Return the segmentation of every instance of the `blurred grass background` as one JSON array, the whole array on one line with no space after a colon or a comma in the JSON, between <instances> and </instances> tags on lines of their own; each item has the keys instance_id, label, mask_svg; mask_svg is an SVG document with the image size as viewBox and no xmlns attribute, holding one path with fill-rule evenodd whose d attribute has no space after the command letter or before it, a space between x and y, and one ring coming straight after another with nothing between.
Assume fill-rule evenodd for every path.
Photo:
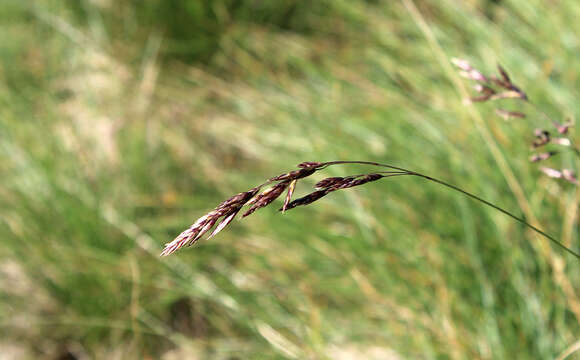
<instances>
[{"instance_id":1,"label":"blurred grass background","mask_svg":"<svg viewBox=\"0 0 580 360\"><path fill-rule=\"evenodd\" d=\"M106 359L307 359L554 359L580 340L580 267L577 261L498 213L421 179L395 178L333 195L312 206L280 214L271 206L232 226L217 237L165 259L157 257L163 245L222 200L306 161L352 159L388 162L445 179L536 222L578 252L577 209L580 192L572 186L546 179L527 160L532 129L546 125L538 115L507 123L493 115L494 105L465 106L466 84L450 69L449 58L463 56L488 73L500 62L530 97L555 119L577 118L580 81L580 7L575 0L365 1L149 0L58 0L32 1L3 0L0 4L0 322L0 358ZM574 157L565 154L551 161L555 168L574 166ZM349 174L358 168L328 169L326 175Z\"/></svg>"}]
</instances>

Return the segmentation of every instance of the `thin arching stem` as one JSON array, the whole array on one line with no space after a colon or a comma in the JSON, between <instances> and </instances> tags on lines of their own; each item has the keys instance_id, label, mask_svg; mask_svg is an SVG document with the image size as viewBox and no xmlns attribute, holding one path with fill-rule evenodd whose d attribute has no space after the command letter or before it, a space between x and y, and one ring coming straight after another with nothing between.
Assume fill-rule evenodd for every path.
<instances>
[{"instance_id":1,"label":"thin arching stem","mask_svg":"<svg viewBox=\"0 0 580 360\"><path fill-rule=\"evenodd\" d=\"M367 161L333 161L324 163L324 166L328 166L342 164L352 164L369 165L383 167L401 171L406 175L412 175L434 182L461 193L506 215L546 238L556 245L580 260L580 254L567 247L555 238L529 223L523 219L504 209L478 196L446 182L424 174L391 165Z\"/></svg>"}]
</instances>

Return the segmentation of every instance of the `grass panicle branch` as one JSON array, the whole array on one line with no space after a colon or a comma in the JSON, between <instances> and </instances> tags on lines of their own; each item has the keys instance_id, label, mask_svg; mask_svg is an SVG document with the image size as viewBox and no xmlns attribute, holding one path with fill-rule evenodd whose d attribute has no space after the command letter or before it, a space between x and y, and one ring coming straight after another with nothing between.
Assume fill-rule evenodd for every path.
<instances>
[{"instance_id":1,"label":"grass panicle branch","mask_svg":"<svg viewBox=\"0 0 580 360\"><path fill-rule=\"evenodd\" d=\"M554 120L528 98L527 94L514 84L507 72L501 65L496 66L500 76L492 75L488 76L473 67L468 61L463 59L454 58L450 60L455 66L461 76L475 82L474 88L479 95L466 99L466 103L485 102L496 100L511 99L522 101L529 106L552 126L561 137L553 136L548 129L534 129L534 139L531 144L532 152L544 146L553 145L570 148L580 158L580 149L576 148L569 137L569 129L573 123L569 121L562 123ZM558 170L543 166L538 169L548 177L562 179L575 185L580 185L572 169ZM521 119L528 117L525 113L518 111L496 108L495 113L506 121L513 119ZM558 152L548 151L546 152L532 154L529 158L530 162L539 162L548 160Z\"/></svg>"},{"instance_id":2,"label":"grass panicle branch","mask_svg":"<svg viewBox=\"0 0 580 360\"><path fill-rule=\"evenodd\" d=\"M555 245L561 248L578 259L580 259L580 254L574 251L552 236L510 212L478 196L442 180L417 172L387 164L367 161L332 161L328 162L306 162L298 165L299 169L287 172L271 178L264 183L245 192L237 194L221 203L213 210L201 217L172 241L166 244L160 256L167 256L186 246L191 246L212 229L219 219L223 218L209 236L210 239L231 223L240 210L245 206L251 207L244 213L243 217L250 215L259 209L268 206L287 189L284 205L278 211L284 211L311 204L332 192L350 188L387 178L398 176L416 176L449 188L490 207L504 214L551 241ZM298 181L330 166L347 164L366 165L390 169L387 171L377 172L340 177L329 177L319 181L315 185L316 190L304 196L291 201L294 190ZM548 176L563 178L575 178L573 174L564 172L550 173L550 169L544 171ZM510 81L506 73L499 81L506 82ZM260 193L262 188L275 182L275 184Z\"/></svg>"}]
</instances>

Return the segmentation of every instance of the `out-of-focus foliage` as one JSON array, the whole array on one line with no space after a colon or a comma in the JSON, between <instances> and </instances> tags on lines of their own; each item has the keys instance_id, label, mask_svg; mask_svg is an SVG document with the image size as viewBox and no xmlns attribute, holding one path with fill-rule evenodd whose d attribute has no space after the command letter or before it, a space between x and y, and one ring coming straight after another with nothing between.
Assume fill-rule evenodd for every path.
<instances>
[{"instance_id":1,"label":"out-of-focus foliage","mask_svg":"<svg viewBox=\"0 0 580 360\"><path fill-rule=\"evenodd\" d=\"M576 1L311 1L134 1L127 0L7 1L0 3L0 353L13 358L188 358L471 359L555 358L578 340L580 312L579 263L503 216L433 184L416 179L395 178L329 196L314 205L280 214L272 206L234 224L215 238L163 259L157 257L163 246L194 220L224 199L306 161L352 159L388 162L443 178L530 219L577 250L577 188L545 177L527 160L533 129L551 125L527 107L528 118L506 122L494 114L494 104L465 106L466 84L452 69L448 59L458 55L491 73L499 61L536 104L557 120L578 117L580 7ZM555 168L574 167L574 155L564 152L549 162ZM313 179L359 172L358 167L329 170ZM302 184L297 195L311 191ZM508 110L522 105L504 102Z\"/></svg>"}]
</instances>

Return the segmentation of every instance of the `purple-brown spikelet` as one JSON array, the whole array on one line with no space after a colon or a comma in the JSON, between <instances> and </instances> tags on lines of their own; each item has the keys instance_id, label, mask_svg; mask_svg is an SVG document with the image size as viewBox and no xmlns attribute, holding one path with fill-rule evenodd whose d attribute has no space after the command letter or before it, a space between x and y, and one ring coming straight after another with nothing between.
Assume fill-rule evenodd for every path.
<instances>
[{"instance_id":1,"label":"purple-brown spikelet","mask_svg":"<svg viewBox=\"0 0 580 360\"><path fill-rule=\"evenodd\" d=\"M286 190L287 191L281 211L285 211L301 205L307 205L336 190L357 186L379 179L386 176L376 173L342 177L327 178L317 183L316 187L321 189L291 202L292 196L299 180L305 178L330 165L349 163L365 164L365 162L334 161L325 163L317 162L305 162L298 165L299 169L287 172L271 178L267 182L248 191L237 194L219 204L216 208L199 218L187 229L166 245L161 254L163 256L169 255L183 247L192 245L215 226L208 238L213 237L231 223L244 206L251 206L242 216L243 217L253 214L256 210L268 206ZM391 167L395 171L387 171L383 173L404 175L412 173L405 170ZM275 183L265 190L260 193L261 189L270 183ZM374 164L366 162L366 164Z\"/></svg>"},{"instance_id":2,"label":"purple-brown spikelet","mask_svg":"<svg viewBox=\"0 0 580 360\"><path fill-rule=\"evenodd\" d=\"M296 170L286 173L277 176L269 179L269 181L274 181L291 180L300 179L309 176L314 173L317 169L316 167L305 167L298 170Z\"/></svg>"},{"instance_id":3,"label":"purple-brown spikelet","mask_svg":"<svg viewBox=\"0 0 580 360\"><path fill-rule=\"evenodd\" d=\"M489 96L496 94L496 91L492 88L488 86L481 84L476 84L474 87L475 90L479 93L486 95L491 95Z\"/></svg>"},{"instance_id":4,"label":"purple-brown spikelet","mask_svg":"<svg viewBox=\"0 0 580 360\"><path fill-rule=\"evenodd\" d=\"M460 75L466 78L477 81L484 82L489 82L486 76L476 69L473 68L468 61L463 59L454 58L450 60L455 66L461 70Z\"/></svg>"},{"instance_id":5,"label":"purple-brown spikelet","mask_svg":"<svg viewBox=\"0 0 580 360\"><path fill-rule=\"evenodd\" d=\"M217 210L229 209L233 206L241 205L242 206L247 203L250 199L254 197L261 187L255 187L247 191L237 194L221 203L216 209Z\"/></svg>"},{"instance_id":6,"label":"purple-brown spikelet","mask_svg":"<svg viewBox=\"0 0 580 360\"><path fill-rule=\"evenodd\" d=\"M325 163L319 162L303 162L299 164L298 163L297 167L302 168L314 168L318 169L326 165Z\"/></svg>"},{"instance_id":7,"label":"purple-brown spikelet","mask_svg":"<svg viewBox=\"0 0 580 360\"><path fill-rule=\"evenodd\" d=\"M482 73L474 69L473 69L469 71L461 71L460 73L463 77L477 81L483 82L487 82L488 80Z\"/></svg>"},{"instance_id":8,"label":"purple-brown spikelet","mask_svg":"<svg viewBox=\"0 0 580 360\"><path fill-rule=\"evenodd\" d=\"M244 216L252 214L255 210L269 205L287 189L288 191L284 201L284 205L278 210L283 211L312 203L332 192L358 186L385 178L397 176L415 176L433 182L451 189L493 208L501 212L545 237L580 260L580 253L575 252L553 237L527 222L523 219L496 205L458 187L430 176L392 165L369 161L354 161L338 160L323 163L317 162L309 162L298 164L299 170L291 171L275 177L262 184L247 191L235 195L220 204L213 210L199 218L186 230L165 246L160 256L167 256L183 247L192 245L205 234L218 224L208 237L210 238L217 234L230 224L243 207L247 205L252 205ZM362 174L343 177L327 177L314 185L317 190L297 199L290 201L298 180L306 177L325 167L342 164L352 164L381 167L388 170L375 173ZM578 185L578 180L573 171L566 169L560 171L545 167L540 169L550 177L561 178ZM278 182L258 195L262 187L273 182Z\"/></svg>"},{"instance_id":9,"label":"purple-brown spikelet","mask_svg":"<svg viewBox=\"0 0 580 360\"><path fill-rule=\"evenodd\" d=\"M231 223L237 214L241 209L241 207L238 207L233 209L228 213L224 215L224 219L218 225L208 237L208 239L214 236L222 230L229 224Z\"/></svg>"},{"instance_id":10,"label":"purple-brown spikelet","mask_svg":"<svg viewBox=\"0 0 580 360\"><path fill-rule=\"evenodd\" d=\"M540 170L549 177L559 179L563 179L575 185L576 185L580 184L573 170L570 169L566 169L558 170L552 168L546 167L541 167Z\"/></svg>"},{"instance_id":11,"label":"purple-brown spikelet","mask_svg":"<svg viewBox=\"0 0 580 360\"><path fill-rule=\"evenodd\" d=\"M477 69L473 68L467 60L454 58L450 61L459 69L459 74L463 77L477 82L475 90L483 95L469 98L469 103L476 102L484 102L490 100L497 100L513 98L524 100L528 99L526 94L517 86L513 83L504 68L499 65L497 67L499 73L499 77L494 75L490 76L485 75ZM500 92L491 86L495 86L504 90Z\"/></svg>"},{"instance_id":12,"label":"purple-brown spikelet","mask_svg":"<svg viewBox=\"0 0 580 360\"><path fill-rule=\"evenodd\" d=\"M171 242L166 244L160 256L166 256L176 251L185 246L191 246L213 227L222 216L224 218L212 233L210 237L215 235L231 222L240 210L260 189L260 187L256 187L248 191L237 194L221 203L213 210L198 219L186 230L179 235Z\"/></svg>"},{"instance_id":13,"label":"purple-brown spikelet","mask_svg":"<svg viewBox=\"0 0 580 360\"><path fill-rule=\"evenodd\" d=\"M540 170L549 177L554 178L562 178L562 172L552 168L545 167L541 167Z\"/></svg>"},{"instance_id":14,"label":"purple-brown spikelet","mask_svg":"<svg viewBox=\"0 0 580 360\"><path fill-rule=\"evenodd\" d=\"M320 189L333 187L344 182L345 178L343 177L331 177L323 179L315 184L315 188L316 188Z\"/></svg>"},{"instance_id":15,"label":"purple-brown spikelet","mask_svg":"<svg viewBox=\"0 0 580 360\"><path fill-rule=\"evenodd\" d=\"M286 210L292 209L298 206L306 205L310 204L328 194L328 193L332 191L331 189L325 188L327 189L318 190L311 193L303 197L296 199L292 201L286 206ZM281 211L282 209L283 208L279 209Z\"/></svg>"},{"instance_id":16,"label":"purple-brown spikelet","mask_svg":"<svg viewBox=\"0 0 580 360\"><path fill-rule=\"evenodd\" d=\"M318 182L314 187L321 189L326 189L335 190L348 188L361 185L370 182L375 181L379 179L384 177L384 175L376 173L368 174L359 175L344 177L334 177L326 178Z\"/></svg>"},{"instance_id":17,"label":"purple-brown spikelet","mask_svg":"<svg viewBox=\"0 0 580 360\"><path fill-rule=\"evenodd\" d=\"M290 182L289 179L281 182L266 190L260 194L252 201L252 205L249 210L248 210L242 215L245 217L251 214L260 208L267 206L280 196L283 191L287 188Z\"/></svg>"},{"instance_id":18,"label":"purple-brown spikelet","mask_svg":"<svg viewBox=\"0 0 580 360\"><path fill-rule=\"evenodd\" d=\"M535 137L532 143L532 150L549 145L556 145L568 147L575 152L577 156L580 156L580 148L575 147L571 139L568 137L569 129L572 124L569 119L563 124L553 120L544 112L539 109L533 102L529 100L525 92L515 85L508 73L501 65L497 66L498 75L494 75L486 76L476 69L466 60L455 58L451 60L457 69L460 75L471 80L475 81L474 87L478 94L465 100L468 104L479 102L496 101L501 101L505 99L511 99L523 101L535 109L537 114L550 122L562 137L553 137L549 131L544 129L536 129L534 133ZM579 184L574 175L564 177L563 172L554 169L543 167L540 170L549 177L565 179L572 183ZM522 112L496 108L495 113L506 121L515 118L525 118L526 114ZM532 154L529 159L532 163L547 160L556 153L552 151L547 151L539 154Z\"/></svg>"},{"instance_id":19,"label":"purple-brown spikelet","mask_svg":"<svg viewBox=\"0 0 580 360\"><path fill-rule=\"evenodd\" d=\"M517 97L523 100L527 100L527 96L524 92L520 90L520 88L513 84L510 78L507 73L502 66L498 64L497 67L501 77L501 80L494 76L491 77L492 82L505 89L514 93L515 93L513 97Z\"/></svg>"},{"instance_id":20,"label":"purple-brown spikelet","mask_svg":"<svg viewBox=\"0 0 580 360\"><path fill-rule=\"evenodd\" d=\"M315 187L320 189L313 192L303 197L290 202L286 207L287 210L300 206L307 205L319 199L333 191L339 190L361 185L369 182L378 180L384 177L384 175L375 173L373 174L369 174L345 177L333 177L324 179L318 182Z\"/></svg>"},{"instance_id":21,"label":"purple-brown spikelet","mask_svg":"<svg viewBox=\"0 0 580 360\"><path fill-rule=\"evenodd\" d=\"M537 129L533 132L536 138L533 142L532 145L533 148L537 148L543 146L547 144L551 141L551 135L549 131L541 129Z\"/></svg>"},{"instance_id":22,"label":"purple-brown spikelet","mask_svg":"<svg viewBox=\"0 0 580 360\"><path fill-rule=\"evenodd\" d=\"M365 184L369 182L375 181L380 179L384 177L384 175L375 173L371 173L373 174L368 174L358 177L347 182L340 186L339 188L342 189L353 187Z\"/></svg>"},{"instance_id":23,"label":"purple-brown spikelet","mask_svg":"<svg viewBox=\"0 0 580 360\"><path fill-rule=\"evenodd\" d=\"M500 77L492 76L490 78L492 82L498 86L508 90L512 90L514 87L509 76L502 66L498 64L497 67Z\"/></svg>"},{"instance_id":24,"label":"purple-brown spikelet","mask_svg":"<svg viewBox=\"0 0 580 360\"><path fill-rule=\"evenodd\" d=\"M578 179L575 174L573 170L567 169L563 169L562 172L562 177L569 182L574 184L577 185L578 185Z\"/></svg>"},{"instance_id":25,"label":"purple-brown spikelet","mask_svg":"<svg viewBox=\"0 0 580 360\"><path fill-rule=\"evenodd\" d=\"M499 108L495 110L496 114L501 117L505 120L507 121L513 118L524 118L526 117L524 113L516 111L511 111Z\"/></svg>"},{"instance_id":26,"label":"purple-brown spikelet","mask_svg":"<svg viewBox=\"0 0 580 360\"><path fill-rule=\"evenodd\" d=\"M556 144L562 146L571 146L571 142L569 138L563 137L556 137L558 138L554 138L550 141L554 144Z\"/></svg>"},{"instance_id":27,"label":"purple-brown spikelet","mask_svg":"<svg viewBox=\"0 0 580 360\"><path fill-rule=\"evenodd\" d=\"M559 134L565 135L568 133L569 129L572 125L571 121L570 123L569 121L563 124L555 121L553 123L557 130Z\"/></svg>"},{"instance_id":28,"label":"purple-brown spikelet","mask_svg":"<svg viewBox=\"0 0 580 360\"><path fill-rule=\"evenodd\" d=\"M541 153L539 154L535 154L530 157L530 162L537 162L546 160L551 157L557 154L558 153L554 151L550 151L550 152Z\"/></svg>"},{"instance_id":29,"label":"purple-brown spikelet","mask_svg":"<svg viewBox=\"0 0 580 360\"><path fill-rule=\"evenodd\" d=\"M325 163L315 162L304 162L298 165L299 169L288 172L269 179L266 183L256 187L248 191L237 194L219 204L216 208L198 219L187 229L166 245L161 255L166 256L176 251L185 246L191 246L205 234L209 232L216 224L218 224L208 238L213 237L233 221L235 217L245 205L250 205L250 207L243 215L244 218L261 208L269 205L283 193L287 188L288 190L284 203L284 209L289 205L293 193L298 180L309 176L326 165ZM262 187L268 183L277 182L277 183L261 193L258 194Z\"/></svg>"}]
</instances>

